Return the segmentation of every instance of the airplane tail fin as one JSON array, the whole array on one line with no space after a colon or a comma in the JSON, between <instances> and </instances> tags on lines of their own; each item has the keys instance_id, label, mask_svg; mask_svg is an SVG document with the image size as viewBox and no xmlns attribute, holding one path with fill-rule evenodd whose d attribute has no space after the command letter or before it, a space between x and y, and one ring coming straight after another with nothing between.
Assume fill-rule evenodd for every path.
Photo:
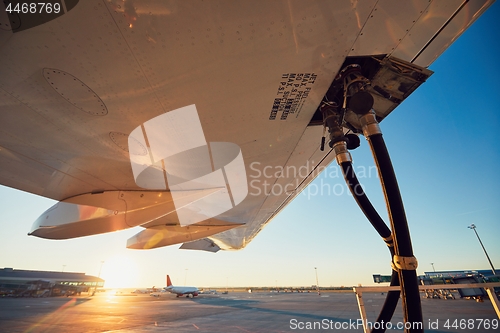
<instances>
[{"instance_id":1,"label":"airplane tail fin","mask_svg":"<svg viewBox=\"0 0 500 333\"><path fill-rule=\"evenodd\" d=\"M169 275L167 275L167 287L168 287L172 285Z\"/></svg>"}]
</instances>

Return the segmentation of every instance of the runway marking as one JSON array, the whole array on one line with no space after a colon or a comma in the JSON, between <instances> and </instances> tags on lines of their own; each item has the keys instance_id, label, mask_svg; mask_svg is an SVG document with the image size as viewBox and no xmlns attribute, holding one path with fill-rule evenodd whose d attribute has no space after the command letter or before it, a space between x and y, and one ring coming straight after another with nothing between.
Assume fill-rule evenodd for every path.
<instances>
[{"instance_id":1,"label":"runway marking","mask_svg":"<svg viewBox=\"0 0 500 333\"><path fill-rule=\"evenodd\" d=\"M199 327L194 324L191 324L197 329L199 329Z\"/></svg>"}]
</instances>

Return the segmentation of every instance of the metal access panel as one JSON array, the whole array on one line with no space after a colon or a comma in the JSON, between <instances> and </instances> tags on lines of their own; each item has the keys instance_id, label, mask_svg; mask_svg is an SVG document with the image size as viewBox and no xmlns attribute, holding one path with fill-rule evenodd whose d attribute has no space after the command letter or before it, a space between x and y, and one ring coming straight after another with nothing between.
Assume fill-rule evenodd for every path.
<instances>
[{"instance_id":1,"label":"metal access panel","mask_svg":"<svg viewBox=\"0 0 500 333\"><path fill-rule=\"evenodd\" d=\"M373 109L379 122L386 117L412 93L434 73L427 69L397 58L386 55L372 55L374 56L347 57L340 68L341 69L325 95L323 101L328 102L332 101L340 105L344 105L344 90L343 81L340 74L347 66L356 64L360 66L362 75L371 82L366 87L367 91L370 92L374 99ZM362 133L361 126L357 115L347 108L345 115L345 126L355 133ZM323 120L319 106L309 125L323 125ZM347 97L345 105L349 105L349 97Z\"/></svg>"},{"instance_id":2,"label":"metal access panel","mask_svg":"<svg viewBox=\"0 0 500 333\"><path fill-rule=\"evenodd\" d=\"M367 90L371 93L374 98L374 104L373 109L380 122L386 117L413 92L433 74L433 72L425 68L420 67L400 59L393 57L385 57L381 59L378 57L369 57L364 59L360 58L347 58L346 62L353 62L363 63L363 71L366 76L371 82ZM360 131L361 127L357 116L350 110L346 115L346 121L353 127Z\"/></svg>"}]
</instances>

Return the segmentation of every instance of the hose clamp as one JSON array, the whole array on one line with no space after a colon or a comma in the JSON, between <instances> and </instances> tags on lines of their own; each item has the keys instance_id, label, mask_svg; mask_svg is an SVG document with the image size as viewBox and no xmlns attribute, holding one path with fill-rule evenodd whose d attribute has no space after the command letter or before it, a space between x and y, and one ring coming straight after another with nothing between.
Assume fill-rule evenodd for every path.
<instances>
[{"instance_id":1,"label":"hose clamp","mask_svg":"<svg viewBox=\"0 0 500 333\"><path fill-rule=\"evenodd\" d=\"M394 266L399 270L416 270L418 266L418 262L416 258L417 257L411 256L413 257L406 257L402 256L394 255L393 260Z\"/></svg>"},{"instance_id":2,"label":"hose clamp","mask_svg":"<svg viewBox=\"0 0 500 333\"><path fill-rule=\"evenodd\" d=\"M390 236L383 238L385 237L382 237L384 241L388 247L394 247L394 241L392 235L392 233Z\"/></svg>"}]
</instances>

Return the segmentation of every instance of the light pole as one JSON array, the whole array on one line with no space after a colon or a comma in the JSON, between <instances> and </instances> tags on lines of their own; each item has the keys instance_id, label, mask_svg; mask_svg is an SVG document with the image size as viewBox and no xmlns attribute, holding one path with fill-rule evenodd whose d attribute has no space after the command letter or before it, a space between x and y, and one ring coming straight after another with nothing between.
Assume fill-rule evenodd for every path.
<instances>
[{"instance_id":1,"label":"light pole","mask_svg":"<svg viewBox=\"0 0 500 333\"><path fill-rule=\"evenodd\" d=\"M436 272L434 267L434 263L431 263L432 267L434 272Z\"/></svg>"},{"instance_id":2,"label":"light pole","mask_svg":"<svg viewBox=\"0 0 500 333\"><path fill-rule=\"evenodd\" d=\"M100 276L101 274L102 268L104 261L101 261L100 269L99 270L98 277L100 280ZM97 290L97 289L99 282L96 282L96 284L94 290L92 294L92 296L94 296ZM103 286L104 285L100 286L103 287Z\"/></svg>"},{"instance_id":3,"label":"light pole","mask_svg":"<svg viewBox=\"0 0 500 333\"><path fill-rule=\"evenodd\" d=\"M475 233L485 254L491 267L494 276L495 274L496 276L496 272L494 267L489 256L488 255L486 250L476 230L476 228L475 224L471 224L468 228L473 230Z\"/></svg>"},{"instance_id":4,"label":"light pole","mask_svg":"<svg viewBox=\"0 0 500 333\"><path fill-rule=\"evenodd\" d=\"M101 274L102 268L104 261L101 261L100 269L99 270L98 277L99 279Z\"/></svg>"},{"instance_id":5,"label":"light pole","mask_svg":"<svg viewBox=\"0 0 500 333\"><path fill-rule=\"evenodd\" d=\"M317 267L314 267L316 275L316 284L318 295L320 295L320 292L318 278Z\"/></svg>"},{"instance_id":6,"label":"light pole","mask_svg":"<svg viewBox=\"0 0 500 333\"><path fill-rule=\"evenodd\" d=\"M63 264L62 267L62 271L60 272L64 272L65 266L67 265Z\"/></svg>"}]
</instances>

